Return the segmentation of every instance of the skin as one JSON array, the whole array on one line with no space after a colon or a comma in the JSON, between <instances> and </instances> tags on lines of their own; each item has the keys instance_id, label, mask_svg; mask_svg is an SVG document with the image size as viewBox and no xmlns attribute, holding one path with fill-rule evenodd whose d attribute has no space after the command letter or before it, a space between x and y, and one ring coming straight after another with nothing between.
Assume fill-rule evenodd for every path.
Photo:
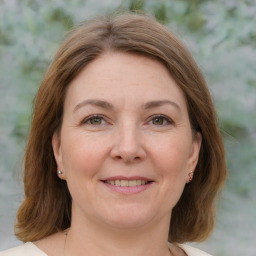
<instances>
[{"instance_id":1,"label":"skin","mask_svg":"<svg viewBox=\"0 0 256 256\"><path fill-rule=\"evenodd\" d=\"M201 136L192 131L189 120L185 97L180 89L162 64L149 58L132 54L113 52L109 52L101 56L86 66L82 71L71 83L68 89L64 105L64 115L60 134L54 134L52 144L58 168L63 170L60 178L66 180L72 197L72 217L71 226L66 240L65 255L98 255L170 255L167 244L172 208L176 205L189 178L188 173L196 168L201 142ZM139 176L150 180L150 185L138 192L131 190L125 191L117 191L102 182L114 176L121 176L125 178ZM59 241L59 247L63 249L64 234L57 234L36 244L49 254L53 252L48 244L55 244L51 241ZM184 255L182 251L172 245L174 255ZM63 254L59 248L59 256Z\"/></svg>"}]
</instances>

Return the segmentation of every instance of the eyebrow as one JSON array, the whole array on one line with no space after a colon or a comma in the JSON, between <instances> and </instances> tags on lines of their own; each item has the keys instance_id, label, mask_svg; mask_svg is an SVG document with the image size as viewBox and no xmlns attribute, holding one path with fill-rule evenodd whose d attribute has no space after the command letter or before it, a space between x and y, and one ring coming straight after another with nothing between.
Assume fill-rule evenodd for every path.
<instances>
[{"instance_id":1,"label":"eyebrow","mask_svg":"<svg viewBox=\"0 0 256 256\"><path fill-rule=\"evenodd\" d=\"M74 112L83 107L87 105L92 105L107 109L112 109L114 108L112 104L108 102L102 100L94 99L88 99L90 100L85 100L80 103L77 105L75 107L73 111Z\"/></svg>"},{"instance_id":2,"label":"eyebrow","mask_svg":"<svg viewBox=\"0 0 256 256\"><path fill-rule=\"evenodd\" d=\"M76 105L73 111L74 112L83 107L87 105L92 105L100 107L106 109L114 109L114 106L110 103L106 101L97 99L87 99L89 100L85 100L80 103ZM181 110L180 106L176 103L172 101L168 100L155 100L157 101L152 101L145 103L144 107L145 109L149 109L162 106L168 104L174 107L180 111L182 111Z\"/></svg>"},{"instance_id":3,"label":"eyebrow","mask_svg":"<svg viewBox=\"0 0 256 256\"><path fill-rule=\"evenodd\" d=\"M146 103L145 105L145 109L149 109L151 108L158 107L168 104L174 107L180 111L181 111L181 110L180 106L176 103L172 101L168 100L158 100L156 101L151 101Z\"/></svg>"}]
</instances>

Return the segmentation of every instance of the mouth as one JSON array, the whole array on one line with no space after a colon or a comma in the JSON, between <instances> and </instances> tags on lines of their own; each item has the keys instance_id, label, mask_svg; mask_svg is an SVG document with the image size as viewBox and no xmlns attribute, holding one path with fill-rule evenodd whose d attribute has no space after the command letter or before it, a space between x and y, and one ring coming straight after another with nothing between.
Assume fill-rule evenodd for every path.
<instances>
[{"instance_id":1,"label":"mouth","mask_svg":"<svg viewBox=\"0 0 256 256\"><path fill-rule=\"evenodd\" d=\"M120 194L124 194L128 195L135 194L142 192L150 188L154 181L144 177L140 177L136 176L137 177L130 177L116 176L114 177L110 177L101 181L107 188L115 192Z\"/></svg>"},{"instance_id":2,"label":"mouth","mask_svg":"<svg viewBox=\"0 0 256 256\"><path fill-rule=\"evenodd\" d=\"M114 186L127 187L134 187L139 186L146 185L152 182L153 181L149 181L142 179L136 179L132 180L122 179L114 179L112 180L103 180L103 182Z\"/></svg>"}]
</instances>

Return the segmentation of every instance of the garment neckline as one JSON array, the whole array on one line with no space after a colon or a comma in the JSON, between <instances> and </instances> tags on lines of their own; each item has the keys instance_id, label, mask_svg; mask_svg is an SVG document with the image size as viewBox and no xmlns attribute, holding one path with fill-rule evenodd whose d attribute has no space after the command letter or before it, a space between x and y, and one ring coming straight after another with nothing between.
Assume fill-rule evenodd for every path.
<instances>
[{"instance_id":1,"label":"garment neckline","mask_svg":"<svg viewBox=\"0 0 256 256\"><path fill-rule=\"evenodd\" d=\"M199 250L195 248L185 244L176 244L176 246L177 246L182 250L184 251L186 255L189 255L189 250L194 250L192 251L198 252ZM40 249L37 245L32 242L26 242L25 244L33 246L33 248L42 254L42 256L48 256L44 251ZM207 256L212 256L206 253L205 254L206 256L209 255ZM168 242L168 248L169 246L170 242L169 244Z\"/></svg>"},{"instance_id":2,"label":"garment neckline","mask_svg":"<svg viewBox=\"0 0 256 256\"><path fill-rule=\"evenodd\" d=\"M45 256L49 256L35 244L32 242L26 242L25 244L33 246L34 249L41 253Z\"/></svg>"},{"instance_id":3,"label":"garment neckline","mask_svg":"<svg viewBox=\"0 0 256 256\"><path fill-rule=\"evenodd\" d=\"M25 244L33 246L33 248L39 252L44 254L44 256L48 256L46 253L35 244L32 242L26 242ZM176 244L177 247L184 251L187 256L186 248L183 248L185 247L179 244ZM169 243L168 242L168 247L171 252L171 249L169 245L171 244Z\"/></svg>"}]
</instances>

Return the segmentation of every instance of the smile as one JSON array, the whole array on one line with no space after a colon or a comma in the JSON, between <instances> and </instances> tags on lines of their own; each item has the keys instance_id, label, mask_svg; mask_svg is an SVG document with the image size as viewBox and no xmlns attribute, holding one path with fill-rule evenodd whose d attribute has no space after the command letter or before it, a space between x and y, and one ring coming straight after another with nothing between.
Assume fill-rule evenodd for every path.
<instances>
[{"instance_id":1,"label":"smile","mask_svg":"<svg viewBox=\"0 0 256 256\"><path fill-rule=\"evenodd\" d=\"M110 177L106 179L101 180L102 183L109 189L120 194L125 194L127 195L132 194L136 194L146 190L150 188L155 182L145 177L136 176L130 177L118 176L114 176L116 177Z\"/></svg>"},{"instance_id":2,"label":"smile","mask_svg":"<svg viewBox=\"0 0 256 256\"><path fill-rule=\"evenodd\" d=\"M116 186L125 187L134 187L148 184L151 181L141 180L107 180L103 182L105 183Z\"/></svg>"}]
</instances>

